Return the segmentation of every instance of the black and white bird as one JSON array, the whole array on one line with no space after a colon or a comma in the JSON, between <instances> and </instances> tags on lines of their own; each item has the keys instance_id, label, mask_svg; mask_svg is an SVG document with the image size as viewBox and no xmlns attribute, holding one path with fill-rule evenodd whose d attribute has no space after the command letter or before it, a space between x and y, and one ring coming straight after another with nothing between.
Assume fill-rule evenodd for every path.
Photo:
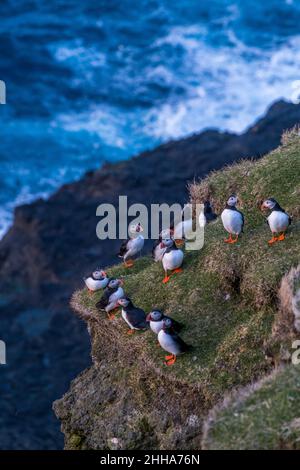
<instances>
[{"instance_id":1,"label":"black and white bird","mask_svg":"<svg viewBox=\"0 0 300 470\"><path fill-rule=\"evenodd\" d=\"M105 271L100 269L96 269L96 270L92 272L89 276L83 278L86 285L86 286L91 293L104 288L108 286L109 279Z\"/></svg>"},{"instance_id":2,"label":"black and white bird","mask_svg":"<svg viewBox=\"0 0 300 470\"><path fill-rule=\"evenodd\" d=\"M223 225L225 229L229 234L229 238L223 240L227 243L236 243L241 232L243 232L244 224L244 217L243 213L239 211L236 207L237 203L238 203L238 199L236 195L231 195L227 201L225 208L221 214L221 218ZM232 237L235 236L235 238Z\"/></svg>"},{"instance_id":3,"label":"black and white bird","mask_svg":"<svg viewBox=\"0 0 300 470\"><path fill-rule=\"evenodd\" d=\"M207 201L204 201L204 211L205 223L209 223L217 219L217 215L218 214L214 213L213 208L209 200L205 200Z\"/></svg>"},{"instance_id":4,"label":"black and white bird","mask_svg":"<svg viewBox=\"0 0 300 470\"><path fill-rule=\"evenodd\" d=\"M173 323L171 319L168 318L163 320L163 327L158 334L158 340L160 345L163 349L172 355L165 356L165 364L169 366L175 363L177 356L186 352L190 350L191 346L187 345L178 335L174 330Z\"/></svg>"},{"instance_id":5,"label":"black and white bird","mask_svg":"<svg viewBox=\"0 0 300 470\"><path fill-rule=\"evenodd\" d=\"M161 244L163 240L171 238L173 231L172 229L165 229L163 230L162 230L159 236L159 239L154 243L152 251L152 256L155 262L158 262L162 260L163 255L167 249L164 245L162 248Z\"/></svg>"},{"instance_id":6,"label":"black and white bird","mask_svg":"<svg viewBox=\"0 0 300 470\"><path fill-rule=\"evenodd\" d=\"M168 275L168 271L172 271L172 274L181 272L182 270L181 266L182 266L184 255L182 250L178 248L175 242L172 238L164 239L161 243L161 248L166 248L166 249L162 257L162 264L164 269L165 275L164 280L163 278L163 283L167 283L171 277Z\"/></svg>"},{"instance_id":7,"label":"black and white bird","mask_svg":"<svg viewBox=\"0 0 300 470\"><path fill-rule=\"evenodd\" d=\"M144 238L141 233L143 229L140 223L136 224L132 224L129 229L130 234L133 236L124 241L121 246L119 251L118 256L123 259L125 266L129 267L133 266L133 262L132 258L141 252L144 246Z\"/></svg>"},{"instance_id":8,"label":"black and white bird","mask_svg":"<svg viewBox=\"0 0 300 470\"><path fill-rule=\"evenodd\" d=\"M166 315L161 311L157 309L153 310L148 314L146 319L149 323L149 324L151 331L158 335L159 333L163 328L163 321L167 319L171 320L175 331L178 332L182 329L183 325L175 320L174 320Z\"/></svg>"},{"instance_id":9,"label":"black and white bird","mask_svg":"<svg viewBox=\"0 0 300 470\"><path fill-rule=\"evenodd\" d=\"M278 241L283 241L285 238L285 233L287 229L291 223L292 219L274 198L269 198L264 201L261 206L261 210L267 209L271 211L270 215L266 218L273 236L268 242L270 245Z\"/></svg>"},{"instance_id":10,"label":"black and white bird","mask_svg":"<svg viewBox=\"0 0 300 470\"><path fill-rule=\"evenodd\" d=\"M146 320L146 314L144 310L140 308L134 306L130 298L124 297L118 300L118 304L122 307L122 314L121 312L122 317L129 327L128 334L134 333L134 331L147 329L150 326Z\"/></svg>"},{"instance_id":11,"label":"black and white bird","mask_svg":"<svg viewBox=\"0 0 300 470\"><path fill-rule=\"evenodd\" d=\"M114 315L111 312L118 308L118 300L125 296L124 291L122 287L123 281L119 279L110 278L107 286L100 300L96 303L96 308L101 311L105 311L107 314L109 319L113 319Z\"/></svg>"}]
</instances>

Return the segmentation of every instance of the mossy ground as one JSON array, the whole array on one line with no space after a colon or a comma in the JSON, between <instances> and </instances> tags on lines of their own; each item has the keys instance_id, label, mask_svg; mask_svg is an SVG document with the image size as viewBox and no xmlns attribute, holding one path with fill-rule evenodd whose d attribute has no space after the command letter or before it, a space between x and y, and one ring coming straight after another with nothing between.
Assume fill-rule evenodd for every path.
<instances>
[{"instance_id":1,"label":"mossy ground","mask_svg":"<svg viewBox=\"0 0 300 470\"><path fill-rule=\"evenodd\" d=\"M208 422L203 444L206 449L300 449L300 366L292 365L276 372L253 388L248 389L234 395L227 404L212 412L210 422Z\"/></svg>"},{"instance_id":2,"label":"mossy ground","mask_svg":"<svg viewBox=\"0 0 300 470\"><path fill-rule=\"evenodd\" d=\"M192 201L201 202L209 195L217 212L221 211L229 194L236 191L240 201L240 209L244 212L246 221L244 233L236 245L226 245L223 240L225 235L220 219L206 227L204 248L199 251L185 253L183 272L172 276L168 284L162 284L163 271L160 263L156 265L149 256L137 260L133 268L126 269L120 264L108 269L109 276L124 277L126 292L137 306L142 307L147 313L155 306L186 325L181 335L186 342L193 346L193 351L178 358L175 366L167 367L163 364L164 352L156 346L156 339L150 331L139 333L131 337L126 336L126 326L120 318L111 322L103 318L102 328L114 328L118 335L118 341L128 344L136 344L144 357L165 375L200 387L209 405L212 405L233 387L245 385L267 373L271 369L270 361L266 358L265 345L270 341L273 321L277 310L277 293L282 276L299 263L300 241L299 217L300 213L300 139L297 131L284 136L284 144L278 149L257 162L244 161L213 174L201 182L193 184L190 188ZM259 207L261 200L274 196L293 217L293 223L284 242L269 246L267 242L271 234ZM94 307L101 293L90 296L85 289L75 296L81 307L98 315Z\"/></svg>"}]
</instances>

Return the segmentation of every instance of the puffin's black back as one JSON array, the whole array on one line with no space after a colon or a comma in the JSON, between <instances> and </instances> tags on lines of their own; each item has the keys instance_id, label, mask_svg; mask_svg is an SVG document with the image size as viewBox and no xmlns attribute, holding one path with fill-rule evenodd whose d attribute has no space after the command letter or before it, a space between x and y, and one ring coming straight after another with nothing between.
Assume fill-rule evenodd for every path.
<instances>
[{"instance_id":1,"label":"puffin's black back","mask_svg":"<svg viewBox=\"0 0 300 470\"><path fill-rule=\"evenodd\" d=\"M128 240L124 240L121 245L120 248L118 255L119 257L123 257L126 254L127 250L127 245L130 240L131 239L126 239Z\"/></svg>"},{"instance_id":2,"label":"puffin's black back","mask_svg":"<svg viewBox=\"0 0 300 470\"><path fill-rule=\"evenodd\" d=\"M102 310L103 309L108 305L110 296L118 290L118 287L112 288L106 287L102 296L98 302L97 301L96 308Z\"/></svg>"},{"instance_id":3,"label":"puffin's black back","mask_svg":"<svg viewBox=\"0 0 300 470\"><path fill-rule=\"evenodd\" d=\"M165 333L170 335L174 341L179 346L180 352L184 352L189 351L192 349L192 346L187 344L179 335L175 332L173 327L172 327L165 330Z\"/></svg>"},{"instance_id":4,"label":"puffin's black back","mask_svg":"<svg viewBox=\"0 0 300 470\"><path fill-rule=\"evenodd\" d=\"M145 329L149 328L149 324L146 320L146 314L143 309L134 306L131 302L127 307L123 308L125 310L129 323L136 328Z\"/></svg>"}]
</instances>

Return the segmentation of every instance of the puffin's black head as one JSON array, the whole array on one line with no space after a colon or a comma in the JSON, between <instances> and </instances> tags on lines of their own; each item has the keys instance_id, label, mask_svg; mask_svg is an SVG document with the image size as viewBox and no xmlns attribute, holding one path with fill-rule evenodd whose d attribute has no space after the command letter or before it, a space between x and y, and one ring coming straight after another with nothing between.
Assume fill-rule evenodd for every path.
<instances>
[{"instance_id":1,"label":"puffin's black head","mask_svg":"<svg viewBox=\"0 0 300 470\"><path fill-rule=\"evenodd\" d=\"M169 318L167 318L163 320L163 330L166 331L172 330L173 326L173 323L171 319Z\"/></svg>"},{"instance_id":2,"label":"puffin's black head","mask_svg":"<svg viewBox=\"0 0 300 470\"><path fill-rule=\"evenodd\" d=\"M273 198L268 198L262 203L261 208L262 210L265 209L273 210L275 207L279 205L277 201Z\"/></svg>"},{"instance_id":3,"label":"puffin's black head","mask_svg":"<svg viewBox=\"0 0 300 470\"><path fill-rule=\"evenodd\" d=\"M161 321L163 317L163 313L159 310L155 309L148 314L146 318L146 321Z\"/></svg>"},{"instance_id":4,"label":"puffin's black head","mask_svg":"<svg viewBox=\"0 0 300 470\"><path fill-rule=\"evenodd\" d=\"M125 308L132 303L130 298L128 297L124 297L118 300L118 304Z\"/></svg>"},{"instance_id":5,"label":"puffin's black head","mask_svg":"<svg viewBox=\"0 0 300 470\"><path fill-rule=\"evenodd\" d=\"M109 288L112 289L113 289L122 285L123 285L123 281L120 279L110 278L108 285Z\"/></svg>"},{"instance_id":6,"label":"puffin's black head","mask_svg":"<svg viewBox=\"0 0 300 470\"><path fill-rule=\"evenodd\" d=\"M106 272L100 269L96 269L92 274L94 279L96 280L100 280L106 278L104 277L108 277L107 276Z\"/></svg>"},{"instance_id":7,"label":"puffin's black head","mask_svg":"<svg viewBox=\"0 0 300 470\"><path fill-rule=\"evenodd\" d=\"M231 207L237 206L236 205L238 202L238 198L235 194L231 194L227 201L227 205Z\"/></svg>"}]
</instances>

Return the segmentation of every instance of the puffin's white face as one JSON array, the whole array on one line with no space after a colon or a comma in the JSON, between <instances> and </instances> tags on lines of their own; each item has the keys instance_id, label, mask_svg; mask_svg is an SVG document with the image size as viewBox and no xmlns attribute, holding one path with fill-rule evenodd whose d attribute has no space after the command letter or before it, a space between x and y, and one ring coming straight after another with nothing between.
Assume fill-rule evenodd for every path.
<instances>
[{"instance_id":1,"label":"puffin's white face","mask_svg":"<svg viewBox=\"0 0 300 470\"><path fill-rule=\"evenodd\" d=\"M227 203L228 205L232 207L236 205L238 201L238 198L236 196L232 195L231 195L228 200Z\"/></svg>"},{"instance_id":2,"label":"puffin's white face","mask_svg":"<svg viewBox=\"0 0 300 470\"><path fill-rule=\"evenodd\" d=\"M118 300L118 304L121 305L121 306L126 308L128 305L130 301L128 298L122 298Z\"/></svg>"},{"instance_id":3,"label":"puffin's white face","mask_svg":"<svg viewBox=\"0 0 300 470\"><path fill-rule=\"evenodd\" d=\"M166 248L170 247L174 244L174 240L171 238L166 238L164 239L163 239L160 245L161 248Z\"/></svg>"},{"instance_id":4,"label":"puffin's white face","mask_svg":"<svg viewBox=\"0 0 300 470\"><path fill-rule=\"evenodd\" d=\"M134 233L132 234L138 233L136 234L143 232L143 228L140 223L138 224L134 224L130 225L129 229L130 233Z\"/></svg>"},{"instance_id":5,"label":"puffin's white face","mask_svg":"<svg viewBox=\"0 0 300 470\"><path fill-rule=\"evenodd\" d=\"M271 210L275 207L276 203L276 201L272 199L268 199L263 202L261 207L267 209Z\"/></svg>"},{"instance_id":6,"label":"puffin's white face","mask_svg":"<svg viewBox=\"0 0 300 470\"><path fill-rule=\"evenodd\" d=\"M99 280L100 280L106 277L106 272L102 270L95 270L93 273L93 275L94 279Z\"/></svg>"},{"instance_id":7,"label":"puffin's white face","mask_svg":"<svg viewBox=\"0 0 300 470\"><path fill-rule=\"evenodd\" d=\"M162 318L162 313L160 311L156 310L155 310L151 312L150 313L149 315L151 320L156 321L160 321Z\"/></svg>"},{"instance_id":8,"label":"puffin's white face","mask_svg":"<svg viewBox=\"0 0 300 470\"><path fill-rule=\"evenodd\" d=\"M163 324L163 328L166 329L170 328L172 327L172 323L171 319L167 318L168 319L164 319Z\"/></svg>"},{"instance_id":9,"label":"puffin's white face","mask_svg":"<svg viewBox=\"0 0 300 470\"><path fill-rule=\"evenodd\" d=\"M121 286L123 282L119 279L113 279L109 281L108 287L111 288L115 288Z\"/></svg>"}]
</instances>

